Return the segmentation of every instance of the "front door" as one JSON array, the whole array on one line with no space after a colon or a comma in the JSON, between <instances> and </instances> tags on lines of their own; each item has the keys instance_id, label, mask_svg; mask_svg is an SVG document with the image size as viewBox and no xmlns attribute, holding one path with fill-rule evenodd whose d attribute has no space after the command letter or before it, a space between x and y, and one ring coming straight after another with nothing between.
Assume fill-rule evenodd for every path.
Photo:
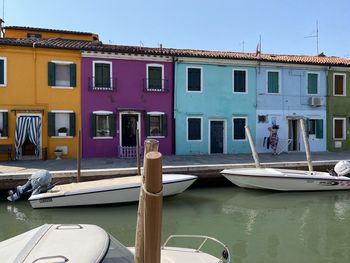
<instances>
[{"instance_id":1,"label":"front door","mask_svg":"<svg viewBox=\"0 0 350 263\"><path fill-rule=\"evenodd\" d=\"M121 146L136 146L136 133L138 121L138 114L122 114L121 117L121 126L122 124L121 130L122 134L121 135Z\"/></svg>"},{"instance_id":2,"label":"front door","mask_svg":"<svg viewBox=\"0 0 350 263\"><path fill-rule=\"evenodd\" d=\"M210 121L210 153L224 153L224 121Z\"/></svg>"},{"instance_id":3,"label":"front door","mask_svg":"<svg viewBox=\"0 0 350 263\"><path fill-rule=\"evenodd\" d=\"M288 137L291 141L291 142L288 147L288 150L291 151L299 151L299 129L298 120L296 119L291 119L293 120L288 120Z\"/></svg>"}]
</instances>

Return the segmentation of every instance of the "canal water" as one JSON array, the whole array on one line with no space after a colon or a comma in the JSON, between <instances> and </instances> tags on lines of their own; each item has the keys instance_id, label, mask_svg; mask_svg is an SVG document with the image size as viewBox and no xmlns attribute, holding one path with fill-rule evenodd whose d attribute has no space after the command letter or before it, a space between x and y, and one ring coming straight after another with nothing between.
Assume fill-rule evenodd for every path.
<instances>
[{"instance_id":1,"label":"canal water","mask_svg":"<svg viewBox=\"0 0 350 263\"><path fill-rule=\"evenodd\" d=\"M291 262L306 263L346 263L350 262L350 192L338 192L281 193L261 191L247 190L232 186L233 187L193 188L180 195L164 199L162 238L163 242L170 234L202 234L212 236L227 244L231 251L234 263L287 263ZM137 204L109 206L33 210L28 203L24 201L13 203L1 201L0 206L0 241L46 223L80 223L97 224L119 239L125 246L134 246Z\"/></svg>"}]
</instances>

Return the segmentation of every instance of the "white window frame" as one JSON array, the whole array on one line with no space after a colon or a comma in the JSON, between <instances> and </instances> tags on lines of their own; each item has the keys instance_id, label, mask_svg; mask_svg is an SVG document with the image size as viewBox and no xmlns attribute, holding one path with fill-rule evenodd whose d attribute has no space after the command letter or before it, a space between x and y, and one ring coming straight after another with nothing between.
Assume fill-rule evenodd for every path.
<instances>
[{"instance_id":1,"label":"white window frame","mask_svg":"<svg viewBox=\"0 0 350 263\"><path fill-rule=\"evenodd\" d=\"M203 117L201 116L187 116L186 119L186 141L189 142L202 142L203 140ZM201 121L201 131L200 129L201 135L201 139L197 140L189 140L188 135L189 137L188 131L189 127L189 123L188 120L191 119L200 119Z\"/></svg>"},{"instance_id":2,"label":"white window frame","mask_svg":"<svg viewBox=\"0 0 350 263\"><path fill-rule=\"evenodd\" d=\"M235 94L248 94L248 71L247 69L233 68L232 71L232 92ZM245 92L236 92L235 90L234 79L234 75L235 71L244 71L245 73Z\"/></svg>"},{"instance_id":3,"label":"white window frame","mask_svg":"<svg viewBox=\"0 0 350 263\"><path fill-rule=\"evenodd\" d=\"M74 113L74 111L72 110L52 110L49 112L54 113L60 113L67 114ZM73 138L73 136L66 135L68 136L52 136L49 138L62 139ZM70 126L70 123L68 123L68 126ZM56 123L55 124L56 126Z\"/></svg>"},{"instance_id":4,"label":"white window frame","mask_svg":"<svg viewBox=\"0 0 350 263\"><path fill-rule=\"evenodd\" d=\"M54 60L49 62L60 65L68 65L75 64L74 62L70 61L56 61ZM70 86L64 86L54 85L56 86L51 86L51 88L56 89L74 89L74 87ZM69 76L70 74L70 68L69 70ZM56 79L55 77L55 81L56 83ZM70 79L69 80L70 82Z\"/></svg>"},{"instance_id":5,"label":"white window frame","mask_svg":"<svg viewBox=\"0 0 350 263\"><path fill-rule=\"evenodd\" d=\"M333 140L346 140L346 118L338 117L334 117L332 122L333 126L332 128L333 130ZM338 120L342 120L343 122L343 137L341 138L335 138L335 121Z\"/></svg>"},{"instance_id":6,"label":"white window frame","mask_svg":"<svg viewBox=\"0 0 350 263\"><path fill-rule=\"evenodd\" d=\"M280 95L282 91L282 77L281 70L266 70L266 94L273 95ZM269 93L268 88L268 73L271 72L277 72L278 74L278 93Z\"/></svg>"},{"instance_id":7,"label":"white window frame","mask_svg":"<svg viewBox=\"0 0 350 263\"><path fill-rule=\"evenodd\" d=\"M113 112L111 111L100 110L98 111L93 111L92 113L96 115L113 115ZM101 140L108 139L113 139L113 136L94 136L93 139L103 139ZM96 130L97 128L97 123L96 125Z\"/></svg>"},{"instance_id":8,"label":"white window frame","mask_svg":"<svg viewBox=\"0 0 350 263\"><path fill-rule=\"evenodd\" d=\"M232 141L235 142L243 141L247 141L247 136L246 131L244 131L245 133L245 139L235 139L234 136L234 119L245 119L245 126L247 125L248 121L248 117L246 116L233 116L232 119Z\"/></svg>"},{"instance_id":9,"label":"white window frame","mask_svg":"<svg viewBox=\"0 0 350 263\"><path fill-rule=\"evenodd\" d=\"M346 74L344 73L333 73L333 96L346 96ZM335 77L336 75L341 76L343 76L343 94L339 95L340 94L335 94Z\"/></svg>"},{"instance_id":10,"label":"white window frame","mask_svg":"<svg viewBox=\"0 0 350 263\"><path fill-rule=\"evenodd\" d=\"M0 87L6 87L7 85L7 58L5 57L0 57L0 60L3 60L4 62L4 84L0 84Z\"/></svg>"},{"instance_id":11,"label":"white window frame","mask_svg":"<svg viewBox=\"0 0 350 263\"><path fill-rule=\"evenodd\" d=\"M162 116L166 115L165 114L164 112L160 112L154 111L152 112L147 112L146 114L150 116L158 116L162 118ZM147 138L164 138L166 137L161 135L159 136L153 136L149 135L151 136L147 136ZM163 124L161 120L161 129L163 129L163 126L162 128ZM161 130L162 132L163 134L163 130Z\"/></svg>"},{"instance_id":12,"label":"white window frame","mask_svg":"<svg viewBox=\"0 0 350 263\"><path fill-rule=\"evenodd\" d=\"M95 84L95 64L109 64L110 66L110 87L98 87L98 89L107 90L112 90L113 88L113 74L112 76L113 69L112 71L113 63L111 61L99 60L94 60L92 66L93 64L92 70L92 74L93 78L92 83L92 88L93 90L96 89ZM99 138L101 138L100 136Z\"/></svg>"},{"instance_id":13,"label":"white window frame","mask_svg":"<svg viewBox=\"0 0 350 263\"><path fill-rule=\"evenodd\" d=\"M320 73L318 72L309 71L307 72L306 73L306 94L312 96L320 95ZM314 94L310 93L309 94L308 86L308 82L309 74L316 74L317 76L317 93Z\"/></svg>"},{"instance_id":14,"label":"white window frame","mask_svg":"<svg viewBox=\"0 0 350 263\"><path fill-rule=\"evenodd\" d=\"M187 66L186 69L186 85L185 83L186 87L186 92L191 93L203 93L203 88L204 90L203 83L203 67L197 66ZM189 88L188 85L188 70L190 69L200 69L200 72L201 76L200 81L201 89L198 91L192 91L187 88Z\"/></svg>"},{"instance_id":15,"label":"white window frame","mask_svg":"<svg viewBox=\"0 0 350 263\"><path fill-rule=\"evenodd\" d=\"M162 75L161 80L162 86L161 91L164 91L164 65L160 64L155 64L155 63L153 64L147 64L146 69L146 85L147 85L146 87L147 91L160 91L157 89L149 89L149 67L160 67L162 70Z\"/></svg>"}]
</instances>

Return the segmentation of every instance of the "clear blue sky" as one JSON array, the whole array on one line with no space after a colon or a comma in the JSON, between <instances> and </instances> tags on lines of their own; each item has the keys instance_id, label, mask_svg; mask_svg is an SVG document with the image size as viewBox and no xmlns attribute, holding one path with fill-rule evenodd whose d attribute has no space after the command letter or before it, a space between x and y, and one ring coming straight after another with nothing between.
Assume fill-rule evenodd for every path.
<instances>
[{"instance_id":1,"label":"clear blue sky","mask_svg":"<svg viewBox=\"0 0 350 263\"><path fill-rule=\"evenodd\" d=\"M337 56L350 58L350 0L344 0L201 0L53 0L0 0L2 17L3 1L5 1L5 26L27 26L71 30L98 33L102 42L107 43L130 45L140 45L141 41L145 46L156 47L160 42L165 47L233 51L242 51L244 42L244 52L255 52L257 43L261 34L263 53L310 55L316 55L316 38L304 38L316 34L316 20L319 25L319 51L324 53L328 56Z\"/></svg>"}]
</instances>

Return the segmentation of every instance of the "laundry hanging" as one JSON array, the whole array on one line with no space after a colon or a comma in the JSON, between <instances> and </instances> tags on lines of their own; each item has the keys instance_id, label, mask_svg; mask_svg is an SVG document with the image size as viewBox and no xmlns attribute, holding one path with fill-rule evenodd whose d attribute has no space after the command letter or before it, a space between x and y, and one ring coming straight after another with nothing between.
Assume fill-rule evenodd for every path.
<instances>
[{"instance_id":1,"label":"laundry hanging","mask_svg":"<svg viewBox=\"0 0 350 263\"><path fill-rule=\"evenodd\" d=\"M38 158L40 154L40 149L41 135L40 133L41 129L41 118L38 116L21 116L17 118L17 121L15 135L15 136L16 159L20 159L19 158L22 154L22 146L24 143L28 135L30 142L34 144L35 148L35 154Z\"/></svg>"}]
</instances>

